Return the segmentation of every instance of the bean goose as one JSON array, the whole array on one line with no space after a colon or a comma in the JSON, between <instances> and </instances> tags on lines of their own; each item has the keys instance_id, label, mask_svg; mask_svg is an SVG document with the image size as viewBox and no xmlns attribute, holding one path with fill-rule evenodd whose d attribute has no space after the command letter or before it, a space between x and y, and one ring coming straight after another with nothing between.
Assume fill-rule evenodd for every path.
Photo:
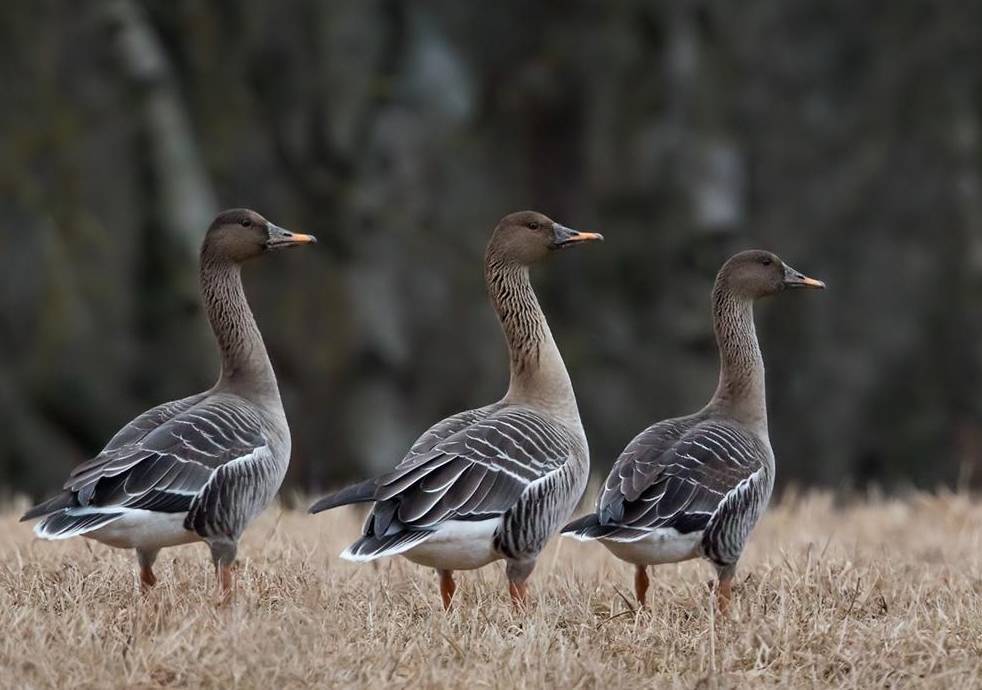
<instances>
[{"instance_id":1,"label":"bean goose","mask_svg":"<svg viewBox=\"0 0 982 690\"><path fill-rule=\"evenodd\" d=\"M314 237L285 231L251 210L238 209L221 212L208 229L201 251L201 290L206 311L220 350L222 370L217 384L206 392L159 405L132 420L115 435L101 453L73 469L61 493L29 510L21 520L43 517L33 530L40 538L57 540L81 535L115 547L136 549L142 589L146 590L157 582L152 567L160 548L204 540L209 545L216 570L220 599L227 599L233 586L231 567L243 529L270 503L284 478L290 455L291 439L274 374L264 344L244 294L240 275L241 263L271 250L315 242Z\"/></svg>"},{"instance_id":2,"label":"bean goose","mask_svg":"<svg viewBox=\"0 0 982 690\"><path fill-rule=\"evenodd\" d=\"M768 251L746 251L731 257L720 270L712 294L714 329L720 356L719 384L709 403L696 414L655 423L633 439L616 461L597 500L596 512L568 523L562 533L583 540L599 540L612 554L636 566L635 591L639 603L644 606L648 582L646 566L704 557L714 565L718 574L717 595L719 609L724 613L730 600L731 582L745 542L769 500L774 480L774 458L768 435L763 361L754 326L753 301L792 288L824 288L824 283L801 275Z\"/></svg>"},{"instance_id":3,"label":"bean goose","mask_svg":"<svg viewBox=\"0 0 982 690\"><path fill-rule=\"evenodd\" d=\"M417 563L437 569L443 606L449 608L456 589L452 571L478 568L504 558L511 597L517 605L526 602L528 578L543 547L571 515L586 486L589 465L587 444L570 379L529 281L529 267L556 250L603 237L598 234L573 231L536 212L518 212L504 217L494 230L486 252L485 277L491 301L501 323L510 354L510 384L506 394L499 402L452 416L431 427L415 443L392 473L360 483L320 499L309 509L314 513L357 502L375 502L360 539L341 554L346 560L365 561L400 554Z\"/></svg>"}]
</instances>

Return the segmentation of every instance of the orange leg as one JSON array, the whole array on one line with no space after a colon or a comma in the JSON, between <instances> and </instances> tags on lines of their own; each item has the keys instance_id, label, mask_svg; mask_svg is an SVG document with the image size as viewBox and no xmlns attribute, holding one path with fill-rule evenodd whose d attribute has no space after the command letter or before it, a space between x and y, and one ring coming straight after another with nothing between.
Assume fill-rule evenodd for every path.
<instances>
[{"instance_id":1,"label":"orange leg","mask_svg":"<svg viewBox=\"0 0 982 690\"><path fill-rule=\"evenodd\" d=\"M634 580L635 591L638 602L641 607L646 607L646 595L649 585L649 579L646 570L646 566L641 565L637 565Z\"/></svg>"},{"instance_id":2,"label":"orange leg","mask_svg":"<svg viewBox=\"0 0 982 690\"><path fill-rule=\"evenodd\" d=\"M147 594L153 586L157 584L157 579L154 574L152 568L157 556L159 550L147 550L137 549L136 552L138 562L140 569L140 586L142 594Z\"/></svg>"},{"instance_id":3,"label":"orange leg","mask_svg":"<svg viewBox=\"0 0 982 690\"><path fill-rule=\"evenodd\" d=\"M717 586L717 604L719 611L723 616L727 616L731 600L732 589L731 588L733 578L732 574L726 575L721 574Z\"/></svg>"},{"instance_id":4,"label":"orange leg","mask_svg":"<svg viewBox=\"0 0 982 690\"><path fill-rule=\"evenodd\" d=\"M525 581L513 581L509 580L509 591L513 605L517 608L525 608L528 604L528 589Z\"/></svg>"},{"instance_id":5,"label":"orange leg","mask_svg":"<svg viewBox=\"0 0 982 690\"><path fill-rule=\"evenodd\" d=\"M232 567L235 561L237 550L237 545L234 541L221 539L223 540L208 541L216 571L218 604L223 605L230 602L234 594L235 580Z\"/></svg>"},{"instance_id":6,"label":"orange leg","mask_svg":"<svg viewBox=\"0 0 982 690\"><path fill-rule=\"evenodd\" d=\"M223 605L229 603L233 597L235 582L231 564L220 563L216 568L216 572L218 584L218 604Z\"/></svg>"},{"instance_id":7,"label":"orange leg","mask_svg":"<svg viewBox=\"0 0 982 690\"><path fill-rule=\"evenodd\" d=\"M519 561L515 560L507 560L505 572L509 585L509 591L514 608L524 609L529 605L527 581L535 566L535 560L529 560Z\"/></svg>"},{"instance_id":8,"label":"orange leg","mask_svg":"<svg viewBox=\"0 0 982 690\"><path fill-rule=\"evenodd\" d=\"M456 584L453 578L453 570L438 570L440 585L440 591L444 609L446 612L450 609L454 595L456 591Z\"/></svg>"},{"instance_id":9,"label":"orange leg","mask_svg":"<svg viewBox=\"0 0 982 690\"><path fill-rule=\"evenodd\" d=\"M140 578L141 592L145 594L149 592L151 588L155 586L157 582L157 579L150 565L141 567L140 572Z\"/></svg>"}]
</instances>

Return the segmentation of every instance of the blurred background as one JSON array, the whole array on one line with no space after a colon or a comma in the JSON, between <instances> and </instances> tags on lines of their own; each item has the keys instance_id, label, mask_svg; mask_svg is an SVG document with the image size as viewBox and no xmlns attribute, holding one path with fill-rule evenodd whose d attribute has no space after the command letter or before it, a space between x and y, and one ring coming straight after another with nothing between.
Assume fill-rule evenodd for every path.
<instances>
[{"instance_id":1,"label":"blurred background","mask_svg":"<svg viewBox=\"0 0 982 690\"><path fill-rule=\"evenodd\" d=\"M532 276L576 386L596 473L604 473L631 436L655 420L697 410L714 389L717 371L709 309L711 283L721 262L737 249L764 247L831 286L826 292L785 294L758 308L779 485L892 488L982 485L982 3L915 0L578 1L461 3L454 0L108 1L74 3L43 0L0 5L0 493L50 494L74 464L96 453L117 428L151 405L211 386L219 364L198 300L197 249L213 213L225 207L250 206L286 228L317 234L322 244L264 259L246 268L246 287L277 370L295 442L288 486L308 492L393 467L413 439L441 416L500 398L508 382L504 344L483 288L482 253L492 227L504 213L531 207L575 228L602 231L608 242L562 254Z\"/></svg>"}]
</instances>

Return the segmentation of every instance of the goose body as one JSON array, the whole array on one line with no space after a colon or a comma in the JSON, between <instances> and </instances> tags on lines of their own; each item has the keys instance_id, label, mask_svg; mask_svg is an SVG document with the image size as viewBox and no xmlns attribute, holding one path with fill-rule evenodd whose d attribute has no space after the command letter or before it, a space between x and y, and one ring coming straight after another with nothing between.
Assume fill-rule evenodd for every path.
<instances>
[{"instance_id":1,"label":"goose body","mask_svg":"<svg viewBox=\"0 0 982 690\"><path fill-rule=\"evenodd\" d=\"M290 457L291 438L275 379L261 337L242 290L239 264L274 247L297 245L313 241L313 237L288 233L249 210L232 210L219 215L209 230L202 249L202 295L222 356L222 372L217 384L210 390L152 408L125 425L97 456L73 468L61 493L28 511L22 519L42 518L33 529L40 538L55 540L83 536L115 547L136 549L141 569L141 582L146 588L156 582L151 566L161 548L201 541L209 544L218 573L223 596L228 596L237 541L250 522L272 501L285 475Z\"/></svg>"},{"instance_id":2,"label":"goose body","mask_svg":"<svg viewBox=\"0 0 982 690\"><path fill-rule=\"evenodd\" d=\"M37 536L53 540L85 535L113 546L152 550L206 539L209 521L226 522L230 536L236 536L269 503L282 481L290 452L290 434L281 410L264 411L240 396L214 390L157 407L126 425L98 456L74 468L64 486L68 506L47 514L34 528ZM221 505L212 493L231 490L235 486L235 495Z\"/></svg>"},{"instance_id":3,"label":"goose body","mask_svg":"<svg viewBox=\"0 0 982 690\"><path fill-rule=\"evenodd\" d=\"M607 479L599 500L597 512L567 526L564 531L579 539L599 539L616 557L639 566L677 562L704 555L721 566L737 560L747 536L769 500L774 480L774 457L767 438L749 432L733 420L722 419L705 412L693 416L660 422L640 433L622 453Z\"/></svg>"},{"instance_id":4,"label":"goose body","mask_svg":"<svg viewBox=\"0 0 982 690\"><path fill-rule=\"evenodd\" d=\"M455 591L452 571L478 568L503 558L511 594L516 601L524 601L527 580L543 547L571 515L585 488L589 470L588 447L568 375L530 284L527 267L555 248L600 236L572 231L539 214L524 212L507 216L497 227L488 248L485 274L492 302L500 318L510 353L511 377L508 393L497 403L449 416L426 431L392 472L324 497L310 508L313 513L352 503L373 502L362 537L341 554L345 559L363 561L397 554L439 571L444 606L448 607Z\"/></svg>"},{"instance_id":5,"label":"goose body","mask_svg":"<svg viewBox=\"0 0 982 690\"><path fill-rule=\"evenodd\" d=\"M364 536L341 555L351 560L367 560L401 553L414 562L447 570L475 569L499 559L537 553L573 511L585 487L588 465L586 440L581 425L571 430L565 424L529 409L503 401L491 406L463 413L440 422L420 438L394 472L374 481L372 497L376 504L366 524Z\"/></svg>"},{"instance_id":6,"label":"goose body","mask_svg":"<svg viewBox=\"0 0 982 690\"><path fill-rule=\"evenodd\" d=\"M729 601L730 583L747 539L770 499L775 477L775 461L768 434L763 361L753 324L752 301L790 287L825 287L822 283L802 276L768 252L752 251L736 255L722 267L713 292L714 327L721 358L720 381L712 400L696 414L657 422L636 436L617 459L597 500L595 512L567 524L562 533L580 540L598 540L615 556L636 566L635 588L638 601L644 605L648 582L646 566L704 557L718 569L720 606L724 611Z\"/></svg>"}]
</instances>

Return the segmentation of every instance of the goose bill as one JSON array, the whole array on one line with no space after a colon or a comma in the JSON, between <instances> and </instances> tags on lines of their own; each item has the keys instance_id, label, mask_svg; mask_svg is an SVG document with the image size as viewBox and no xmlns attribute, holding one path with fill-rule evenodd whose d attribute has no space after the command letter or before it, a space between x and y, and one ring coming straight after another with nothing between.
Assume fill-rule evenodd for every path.
<instances>
[{"instance_id":1,"label":"goose bill","mask_svg":"<svg viewBox=\"0 0 982 690\"><path fill-rule=\"evenodd\" d=\"M269 223L268 230L268 239L266 245L268 249L277 249L313 243L317 241L313 235L294 233L278 226Z\"/></svg>"},{"instance_id":2,"label":"goose bill","mask_svg":"<svg viewBox=\"0 0 982 690\"><path fill-rule=\"evenodd\" d=\"M785 271L784 286L790 288L802 288L825 289L826 285L823 281L818 280L808 277L794 269L790 267L785 267Z\"/></svg>"},{"instance_id":3,"label":"goose bill","mask_svg":"<svg viewBox=\"0 0 982 690\"><path fill-rule=\"evenodd\" d=\"M558 249L570 246L579 243L589 241L601 241L604 239L601 234L592 232L583 232L574 230L557 223L553 225L554 237L552 247L554 249Z\"/></svg>"}]
</instances>

